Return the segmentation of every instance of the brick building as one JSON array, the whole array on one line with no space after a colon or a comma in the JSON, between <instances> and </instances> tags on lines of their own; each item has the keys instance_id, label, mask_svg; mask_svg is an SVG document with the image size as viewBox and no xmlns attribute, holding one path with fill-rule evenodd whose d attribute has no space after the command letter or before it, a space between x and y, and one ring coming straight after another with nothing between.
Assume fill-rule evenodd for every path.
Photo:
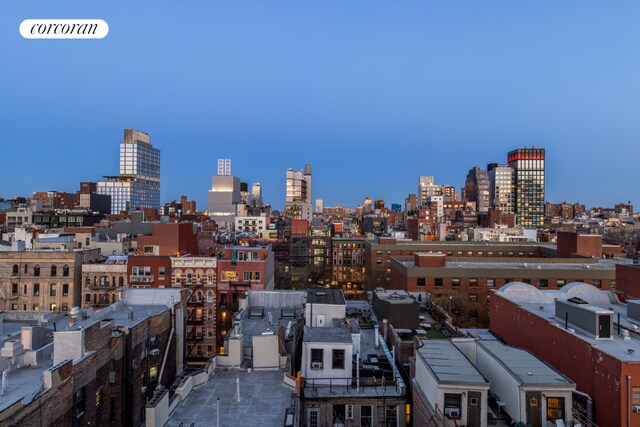
<instances>
[{"instance_id":1,"label":"brick building","mask_svg":"<svg viewBox=\"0 0 640 427\"><path fill-rule=\"evenodd\" d=\"M554 244L544 244L533 242L529 243L469 242L446 241L442 242L424 242L402 241L388 237L382 237L375 241L369 240L365 242L365 268L367 289L371 290L379 286L387 287L391 279L391 257L412 256L417 252L440 252L452 257L461 258L544 258L556 256L556 248Z\"/></svg>"},{"instance_id":2,"label":"brick building","mask_svg":"<svg viewBox=\"0 0 640 427\"><path fill-rule=\"evenodd\" d=\"M427 292L432 295L433 299L457 319L468 321L471 325L486 326L489 319L488 304L491 289L497 289L511 282L526 282L539 289L559 289L572 282L579 281L591 284L604 290L615 289L615 266L608 260L574 259L521 259L515 258L471 259L448 257L442 253L428 253L418 252L411 258L392 258L390 289L399 289L411 292Z\"/></svg>"},{"instance_id":3,"label":"brick building","mask_svg":"<svg viewBox=\"0 0 640 427\"><path fill-rule=\"evenodd\" d=\"M82 285L82 264L97 260L100 255L99 249L84 249L80 250L61 250L51 251L45 250L0 252L0 310L26 310L31 311L46 310L51 311L68 310L73 307L81 305Z\"/></svg>"},{"instance_id":4,"label":"brick building","mask_svg":"<svg viewBox=\"0 0 640 427\"><path fill-rule=\"evenodd\" d=\"M140 287L163 288L171 286L171 256L148 256L150 255L140 256L135 255L128 257L127 268L127 272L129 287Z\"/></svg>"},{"instance_id":5,"label":"brick building","mask_svg":"<svg viewBox=\"0 0 640 427\"><path fill-rule=\"evenodd\" d=\"M188 289L187 314L187 323L185 336L186 354L187 363L194 364L203 364L216 353L216 332L217 328L216 321L217 310L216 306L217 294L217 259L213 257L171 257L171 287Z\"/></svg>"},{"instance_id":6,"label":"brick building","mask_svg":"<svg viewBox=\"0 0 640 427\"><path fill-rule=\"evenodd\" d=\"M508 344L528 350L575 382L578 390L591 398L592 405L585 401L583 410L578 410L585 418L591 416L597 425L606 426L640 425L640 414L635 408L640 405L640 365L637 355L640 351L640 343L636 325L640 322L632 304L623 304L612 294L582 283L575 283L556 291L542 291L523 283L515 283L495 292L491 299L491 317L490 330ZM570 307L572 315L563 315L564 311L559 311L559 307Z\"/></svg>"},{"instance_id":7,"label":"brick building","mask_svg":"<svg viewBox=\"0 0 640 427\"><path fill-rule=\"evenodd\" d=\"M82 278L83 290L82 307L90 307L95 308L107 306L114 303L119 299L119 295L127 286L128 281L127 268L128 256L112 256L93 262L83 263L82 268Z\"/></svg>"},{"instance_id":8,"label":"brick building","mask_svg":"<svg viewBox=\"0 0 640 427\"><path fill-rule=\"evenodd\" d=\"M145 407L158 387L168 388L182 371L184 322L186 295L179 290L145 290L131 289L124 292L123 300L86 318L80 313L69 321L52 317L37 320L34 325L22 329L21 338L23 345L13 349L12 360L32 360L36 363L25 367L14 367L9 375L17 381L23 377L24 384L19 387L14 384L0 402L0 425L7 426L82 426L88 425L139 426L144 422Z\"/></svg>"},{"instance_id":9,"label":"brick building","mask_svg":"<svg viewBox=\"0 0 640 427\"><path fill-rule=\"evenodd\" d=\"M186 254L197 255L198 251L197 233L194 229L195 225L189 222L183 222L179 223L153 223L151 235L138 236L138 246L137 255L181 256Z\"/></svg>"},{"instance_id":10,"label":"brick building","mask_svg":"<svg viewBox=\"0 0 640 427\"><path fill-rule=\"evenodd\" d=\"M365 275L365 264L364 260L365 244L364 239L333 238L331 249L331 276L332 284L342 287L344 292L348 295L364 289Z\"/></svg>"}]
</instances>

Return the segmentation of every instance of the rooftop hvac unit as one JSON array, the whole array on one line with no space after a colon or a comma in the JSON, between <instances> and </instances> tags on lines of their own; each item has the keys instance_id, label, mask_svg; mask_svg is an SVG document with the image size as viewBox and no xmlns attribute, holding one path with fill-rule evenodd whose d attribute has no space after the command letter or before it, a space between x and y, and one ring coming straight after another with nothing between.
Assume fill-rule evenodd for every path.
<instances>
[{"instance_id":1,"label":"rooftop hvac unit","mask_svg":"<svg viewBox=\"0 0 640 427\"><path fill-rule=\"evenodd\" d=\"M460 409L458 408L445 408L444 412L447 417L452 418L459 418L460 416Z\"/></svg>"}]
</instances>

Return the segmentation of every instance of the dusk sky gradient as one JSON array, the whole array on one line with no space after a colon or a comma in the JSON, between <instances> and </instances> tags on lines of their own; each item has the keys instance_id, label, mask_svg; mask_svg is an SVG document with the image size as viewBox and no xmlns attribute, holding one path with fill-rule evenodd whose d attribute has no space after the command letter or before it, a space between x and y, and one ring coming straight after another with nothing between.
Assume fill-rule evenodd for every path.
<instances>
[{"instance_id":1,"label":"dusk sky gradient","mask_svg":"<svg viewBox=\"0 0 640 427\"><path fill-rule=\"evenodd\" d=\"M469 168L505 161L508 150L529 146L547 148L547 201L608 205L630 200L640 208L638 168L640 144L640 2L550 1L509 2L471 1L318 1L115 1L46 1L4 1L0 3L0 122L2 129L0 196L7 198L49 190L76 192L80 181L95 181L118 172L118 145L127 126L150 133L152 144L161 150L162 203L187 195L203 210L218 158L232 158L233 173L247 183L261 181L265 200L279 210L284 202L286 168L302 169L309 162L313 168L313 198L323 198L326 205L359 205L367 195L400 204L408 194L416 192L419 175L435 175L436 183L462 186ZM17 32L21 20L32 18L91 18L107 20L111 30L104 40L25 40Z\"/></svg>"}]
</instances>

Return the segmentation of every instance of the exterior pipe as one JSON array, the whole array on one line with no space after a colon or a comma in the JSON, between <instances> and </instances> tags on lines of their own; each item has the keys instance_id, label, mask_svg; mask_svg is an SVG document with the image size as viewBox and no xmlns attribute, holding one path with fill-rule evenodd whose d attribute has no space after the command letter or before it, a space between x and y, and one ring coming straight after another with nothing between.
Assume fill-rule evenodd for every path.
<instances>
[{"instance_id":1,"label":"exterior pipe","mask_svg":"<svg viewBox=\"0 0 640 427\"><path fill-rule=\"evenodd\" d=\"M628 375L626 376L627 382L627 413L628 411L627 418L627 427L631 426L630 420L631 422L631 377L632 376Z\"/></svg>"}]
</instances>

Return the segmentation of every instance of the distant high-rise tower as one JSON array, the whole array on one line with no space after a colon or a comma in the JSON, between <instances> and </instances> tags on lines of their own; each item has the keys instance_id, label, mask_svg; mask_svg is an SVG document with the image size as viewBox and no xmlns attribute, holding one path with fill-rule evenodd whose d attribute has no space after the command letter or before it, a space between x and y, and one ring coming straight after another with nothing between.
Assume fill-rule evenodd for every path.
<instances>
[{"instance_id":1,"label":"distant high-rise tower","mask_svg":"<svg viewBox=\"0 0 640 427\"><path fill-rule=\"evenodd\" d=\"M508 154L508 163L514 172L515 194L515 207L517 224L525 228L530 229L542 227L544 222L545 184L545 149L524 148L511 151Z\"/></svg>"},{"instance_id":2,"label":"distant high-rise tower","mask_svg":"<svg viewBox=\"0 0 640 427\"><path fill-rule=\"evenodd\" d=\"M285 212L288 217L294 219L303 219L312 220L312 203L311 199L312 179L311 165L306 165L304 169L296 172L290 167L286 173L286 189Z\"/></svg>"},{"instance_id":3,"label":"distant high-rise tower","mask_svg":"<svg viewBox=\"0 0 640 427\"><path fill-rule=\"evenodd\" d=\"M323 211L323 199L318 198L318 199L315 200L315 213L319 213L320 215Z\"/></svg>"},{"instance_id":4,"label":"distant high-rise tower","mask_svg":"<svg viewBox=\"0 0 640 427\"><path fill-rule=\"evenodd\" d=\"M514 204L514 184L513 180L514 170L506 164L491 163L487 167L487 171L489 179L489 192L490 208L499 210L503 213L513 214L515 209Z\"/></svg>"},{"instance_id":5,"label":"distant high-rise tower","mask_svg":"<svg viewBox=\"0 0 640 427\"><path fill-rule=\"evenodd\" d=\"M489 210L489 179L486 171L482 170L479 166L476 166L468 172L465 187L465 192L466 200L464 201L476 202L476 210L480 213L487 213Z\"/></svg>"},{"instance_id":6,"label":"distant high-rise tower","mask_svg":"<svg viewBox=\"0 0 640 427\"><path fill-rule=\"evenodd\" d=\"M120 176L104 176L105 180L97 182L97 193L111 195L111 213L117 213L124 211L133 211L143 208L152 208L159 209L160 203L160 150L152 147L149 134L133 129L124 129L124 139L120 144Z\"/></svg>"},{"instance_id":7,"label":"distant high-rise tower","mask_svg":"<svg viewBox=\"0 0 640 427\"><path fill-rule=\"evenodd\" d=\"M253 183L252 188L251 194L252 200L253 205L261 207L263 205L261 184L259 182L257 183Z\"/></svg>"},{"instance_id":8,"label":"distant high-rise tower","mask_svg":"<svg viewBox=\"0 0 640 427\"><path fill-rule=\"evenodd\" d=\"M229 159L218 159L218 176L230 176L231 174L231 160Z\"/></svg>"}]
</instances>

